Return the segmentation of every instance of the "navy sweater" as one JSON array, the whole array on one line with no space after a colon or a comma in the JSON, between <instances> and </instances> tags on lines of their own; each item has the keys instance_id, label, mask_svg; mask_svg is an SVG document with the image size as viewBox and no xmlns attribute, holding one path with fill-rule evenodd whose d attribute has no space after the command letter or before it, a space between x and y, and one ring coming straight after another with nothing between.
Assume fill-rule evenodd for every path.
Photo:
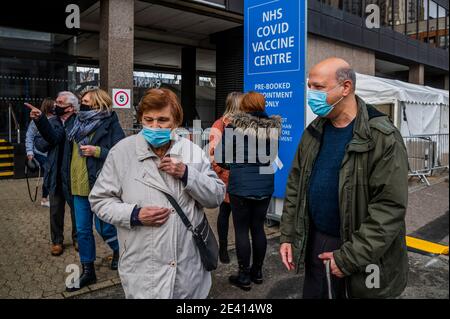
<instances>
[{"instance_id":1,"label":"navy sweater","mask_svg":"<svg viewBox=\"0 0 450 319\"><path fill-rule=\"evenodd\" d=\"M339 172L345 153L346 146L352 138L353 132L354 120L351 124L344 128L336 128L329 121L325 124L321 147L315 162L311 175L309 187L308 202L309 211L313 224L317 230L326 234L336 237L340 237L339 188Z\"/></svg>"}]
</instances>

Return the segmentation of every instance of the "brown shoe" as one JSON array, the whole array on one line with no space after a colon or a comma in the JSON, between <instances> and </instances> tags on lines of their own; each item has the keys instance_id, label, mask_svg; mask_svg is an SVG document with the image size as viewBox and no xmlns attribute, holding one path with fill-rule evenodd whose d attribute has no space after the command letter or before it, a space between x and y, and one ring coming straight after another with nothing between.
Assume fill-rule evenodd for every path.
<instances>
[{"instance_id":1,"label":"brown shoe","mask_svg":"<svg viewBox=\"0 0 450 319\"><path fill-rule=\"evenodd\" d=\"M62 244L52 244L51 249L51 254L54 256L59 256L63 253L64 249Z\"/></svg>"}]
</instances>

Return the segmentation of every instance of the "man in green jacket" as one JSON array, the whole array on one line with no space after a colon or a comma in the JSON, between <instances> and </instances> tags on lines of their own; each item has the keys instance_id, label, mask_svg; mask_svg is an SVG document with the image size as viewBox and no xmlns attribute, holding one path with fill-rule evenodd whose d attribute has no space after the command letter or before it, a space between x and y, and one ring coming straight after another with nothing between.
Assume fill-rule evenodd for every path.
<instances>
[{"instance_id":1,"label":"man in green jacket","mask_svg":"<svg viewBox=\"0 0 450 319\"><path fill-rule=\"evenodd\" d=\"M287 269L305 269L303 298L330 298L330 292L333 298L394 298L401 294L407 284L408 261L405 237L405 217L408 193L408 162L406 149L401 135L386 115L367 104L355 94L356 76L350 65L342 59L332 58L319 63L310 70L308 84L308 105L318 117L305 130L296 154L288 180L281 223L280 255ZM331 281L328 281L325 265L329 265Z\"/></svg>"}]
</instances>

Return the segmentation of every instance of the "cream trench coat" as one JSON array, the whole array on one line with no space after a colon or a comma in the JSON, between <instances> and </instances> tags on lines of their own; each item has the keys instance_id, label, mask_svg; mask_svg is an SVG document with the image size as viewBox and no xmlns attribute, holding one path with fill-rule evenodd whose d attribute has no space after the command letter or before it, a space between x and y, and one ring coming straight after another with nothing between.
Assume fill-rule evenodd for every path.
<instances>
[{"instance_id":1,"label":"cream trench coat","mask_svg":"<svg viewBox=\"0 0 450 319\"><path fill-rule=\"evenodd\" d=\"M92 209L99 218L117 227L120 248L119 273L126 298L207 298L211 285L211 275L203 267L198 250L195 244L191 233L185 226L165 196L161 191L165 191L174 197L194 226L200 223L204 213L203 208L214 208L220 205L225 195L225 186L212 169L208 158L201 148L187 139L177 136L168 152L172 158L177 158L188 166L188 177L186 187L180 180L160 171L158 167L160 160L151 149L140 132L121 141L111 149L100 174L89 196ZM151 206L166 207L172 210L167 222L160 227L130 226L131 213L136 205L140 207Z\"/></svg>"}]
</instances>

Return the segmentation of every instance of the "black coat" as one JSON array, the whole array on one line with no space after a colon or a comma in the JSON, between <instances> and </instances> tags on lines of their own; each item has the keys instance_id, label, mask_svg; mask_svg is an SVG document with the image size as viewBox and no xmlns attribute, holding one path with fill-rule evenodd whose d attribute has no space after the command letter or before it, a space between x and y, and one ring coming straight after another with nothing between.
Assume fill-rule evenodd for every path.
<instances>
[{"instance_id":1,"label":"black coat","mask_svg":"<svg viewBox=\"0 0 450 319\"><path fill-rule=\"evenodd\" d=\"M59 118L55 117L55 121L52 117L49 122L44 115L35 122L44 140L48 143L49 153L49 168L56 167L60 167L59 174L61 179L60 184L64 193L67 198L71 198L70 179L70 168L72 156L73 142L66 139L66 132L70 132L73 127L76 116L74 115L69 118L63 125ZM117 114L114 111L111 116L103 120L99 127L95 131L88 145L99 146L101 149L100 158L90 157L86 157L86 162L90 188L92 189L105 161L110 149L118 142L126 136L120 125ZM58 184L58 170L49 174L49 190L56 189L51 187ZM51 153L55 153L54 158L50 157ZM38 151L42 148L38 146ZM51 149L53 146L56 150Z\"/></svg>"},{"instance_id":2,"label":"black coat","mask_svg":"<svg viewBox=\"0 0 450 319\"><path fill-rule=\"evenodd\" d=\"M48 152L46 166L46 175L44 181L44 183L52 196L58 193L63 193L69 206L73 207L71 196L66 186L67 184L67 171L63 168L68 166L68 158L67 153L69 152L70 146L66 138L66 129L72 127L76 116L73 115L67 119L64 124L58 116L54 116L49 119L45 116L42 116L38 119L34 121L41 135L36 137L35 144L36 148L42 152Z\"/></svg>"},{"instance_id":3,"label":"black coat","mask_svg":"<svg viewBox=\"0 0 450 319\"><path fill-rule=\"evenodd\" d=\"M266 158L267 161L263 161L257 156L253 161L249 156L249 143L248 137L254 137L256 149L254 154L258 155L260 148L265 144L266 155L269 155L269 146L272 139L278 139L281 129L281 117L277 116L269 116L264 112L258 112L254 113L239 113L235 114L230 118L231 122L226 128L222 138L221 148L222 146L221 159L215 158L218 165L222 167L230 170L228 189L228 194L246 197L263 197L272 196L274 189L274 174L261 174L261 168L269 169L278 154L278 149L272 153L270 159ZM232 136L226 133L227 129L233 129L234 135ZM226 153L232 153L232 160L227 160ZM239 135L242 139L238 139ZM230 149L231 144L233 148Z\"/></svg>"}]
</instances>

